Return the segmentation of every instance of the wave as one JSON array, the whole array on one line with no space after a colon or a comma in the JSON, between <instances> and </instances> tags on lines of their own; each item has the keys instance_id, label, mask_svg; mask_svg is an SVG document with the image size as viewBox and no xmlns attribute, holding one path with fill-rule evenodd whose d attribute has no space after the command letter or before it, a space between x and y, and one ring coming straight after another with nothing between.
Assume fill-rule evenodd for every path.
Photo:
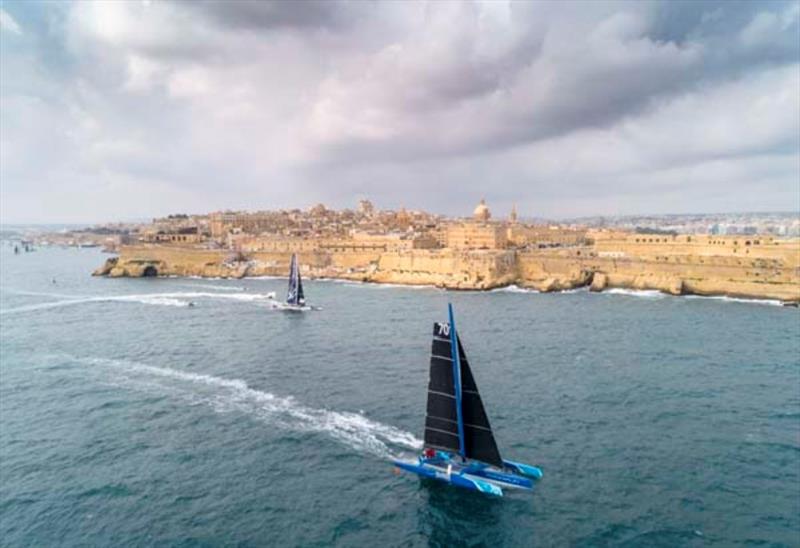
<instances>
[{"instance_id":1,"label":"wave","mask_svg":"<svg viewBox=\"0 0 800 548\"><path fill-rule=\"evenodd\" d=\"M713 300L737 303L754 304L772 306L783 306L783 304L780 300L770 299L761 299L737 297L706 295L683 295L684 298L689 299L694 299Z\"/></svg>"},{"instance_id":2,"label":"wave","mask_svg":"<svg viewBox=\"0 0 800 548\"><path fill-rule=\"evenodd\" d=\"M540 291L532 288L523 288L513 284L508 286L497 288L491 290L488 292L495 293L540 293Z\"/></svg>"},{"instance_id":3,"label":"wave","mask_svg":"<svg viewBox=\"0 0 800 548\"><path fill-rule=\"evenodd\" d=\"M582 287L578 287L571 289L566 289L558 291L555 293L564 294L587 293L588 293L590 289L589 286L580 286Z\"/></svg>"},{"instance_id":4,"label":"wave","mask_svg":"<svg viewBox=\"0 0 800 548\"><path fill-rule=\"evenodd\" d=\"M74 297L63 300L22 306L0 310L0 315L28 312L92 303L109 302L124 302L151 305L187 307L193 304L193 299L224 299L258 303L271 301L275 296L274 292L266 293L222 293L200 292L171 292L165 293Z\"/></svg>"},{"instance_id":5,"label":"wave","mask_svg":"<svg viewBox=\"0 0 800 548\"><path fill-rule=\"evenodd\" d=\"M669 297L673 297L687 299L694 299L713 300L726 302L752 304L772 306L784 306L780 300L768 299L744 298L739 297L695 295L691 294L681 295L670 295L657 290L643 290L619 288L611 288L603 291L603 293L631 296L648 299L661 299Z\"/></svg>"},{"instance_id":6,"label":"wave","mask_svg":"<svg viewBox=\"0 0 800 548\"><path fill-rule=\"evenodd\" d=\"M368 282L363 282L345 279L320 277L318 278L310 278L310 280L317 282L338 284L342 285L361 286L368 285Z\"/></svg>"},{"instance_id":7,"label":"wave","mask_svg":"<svg viewBox=\"0 0 800 548\"><path fill-rule=\"evenodd\" d=\"M657 290L644 290L636 289L614 288L606 289L601 293L610 294L623 295L649 299L661 299L667 297L667 295Z\"/></svg>"},{"instance_id":8,"label":"wave","mask_svg":"<svg viewBox=\"0 0 800 548\"><path fill-rule=\"evenodd\" d=\"M0 287L0 292L5 293L17 295L34 296L38 296L54 298L69 299L74 299L77 297L74 295L60 293L46 292L35 291L21 290L10 288Z\"/></svg>"},{"instance_id":9,"label":"wave","mask_svg":"<svg viewBox=\"0 0 800 548\"><path fill-rule=\"evenodd\" d=\"M241 412L287 431L321 433L356 450L370 453L383 458L394 458L393 448L418 450L422 447L422 441L409 432L370 419L361 413L336 411L309 407L296 402L293 397L284 397L249 387L245 381L149 365L126 360L101 358L70 358L77 362L94 367L102 367L120 374L111 383L120 386L164 393L185 400L194 405L205 405L217 412Z\"/></svg>"}]
</instances>

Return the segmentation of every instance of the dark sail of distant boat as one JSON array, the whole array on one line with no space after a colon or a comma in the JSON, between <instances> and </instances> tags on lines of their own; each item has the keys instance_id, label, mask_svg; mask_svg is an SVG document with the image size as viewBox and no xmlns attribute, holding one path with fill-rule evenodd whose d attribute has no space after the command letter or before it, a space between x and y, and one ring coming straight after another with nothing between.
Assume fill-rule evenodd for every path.
<instances>
[{"instance_id":1,"label":"dark sail of distant boat","mask_svg":"<svg viewBox=\"0 0 800 548\"><path fill-rule=\"evenodd\" d=\"M296 254L292 254L290 266L289 286L287 296L287 303L292 305L301 306L305 303L303 288L297 260Z\"/></svg>"}]
</instances>

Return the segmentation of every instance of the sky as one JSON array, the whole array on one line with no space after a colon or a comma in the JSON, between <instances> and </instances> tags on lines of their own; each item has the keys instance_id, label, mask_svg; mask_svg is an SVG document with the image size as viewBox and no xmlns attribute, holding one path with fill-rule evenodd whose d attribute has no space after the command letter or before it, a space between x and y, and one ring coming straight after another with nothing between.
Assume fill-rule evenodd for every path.
<instances>
[{"instance_id":1,"label":"sky","mask_svg":"<svg viewBox=\"0 0 800 548\"><path fill-rule=\"evenodd\" d=\"M378 207L420 209L451 215L468 215L483 196L496 216L505 216L515 203L520 216L558 218L598 215L756 211L800 211L800 0L744 2L734 0L539 2L472 1L390 2L311 0L300 2L62 1L44 2L0 0L0 222L94 222L139 219L179 212L198 213L227 209L305 208L319 202L335 208L355 207L359 199L370 198Z\"/></svg>"}]
</instances>

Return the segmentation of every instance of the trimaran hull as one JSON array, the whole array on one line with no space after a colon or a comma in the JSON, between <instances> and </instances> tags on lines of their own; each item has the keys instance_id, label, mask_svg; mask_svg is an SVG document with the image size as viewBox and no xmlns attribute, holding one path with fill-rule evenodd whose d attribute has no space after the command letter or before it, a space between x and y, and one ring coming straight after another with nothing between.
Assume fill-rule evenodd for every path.
<instances>
[{"instance_id":1,"label":"trimaran hull","mask_svg":"<svg viewBox=\"0 0 800 548\"><path fill-rule=\"evenodd\" d=\"M415 473L422 477L436 480L456 486L496 496L503 496L505 489L514 489L526 491L531 491L534 485L533 480L541 478L542 474L538 468L526 465L508 462L509 466L518 466L515 471L524 474L523 469L528 477L489 467L463 467L442 463L433 464L420 459L412 460L402 460L398 459L393 462L398 468Z\"/></svg>"}]
</instances>

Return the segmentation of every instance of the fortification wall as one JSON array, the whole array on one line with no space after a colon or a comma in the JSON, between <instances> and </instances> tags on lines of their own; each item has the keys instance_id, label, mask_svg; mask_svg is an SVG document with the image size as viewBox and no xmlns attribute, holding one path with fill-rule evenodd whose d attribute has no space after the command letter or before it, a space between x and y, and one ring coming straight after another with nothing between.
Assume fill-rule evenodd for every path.
<instances>
[{"instance_id":1,"label":"fortification wall","mask_svg":"<svg viewBox=\"0 0 800 548\"><path fill-rule=\"evenodd\" d=\"M96 271L95 274L116 277L137 277L151 275L163 276L170 275L186 276L190 275L205 276L218 276L223 275L222 265L227 253L220 250L208 250L170 245L155 245L119 246L119 257L115 262L107 261L105 265Z\"/></svg>"},{"instance_id":2,"label":"fortification wall","mask_svg":"<svg viewBox=\"0 0 800 548\"><path fill-rule=\"evenodd\" d=\"M386 253L381 256L377 270L369 276L370 281L422 285L433 285L457 289L486 289L510 284L516 281L517 275L515 255L513 251L462 251L447 249L443 250L419 250L396 253Z\"/></svg>"},{"instance_id":3,"label":"fortification wall","mask_svg":"<svg viewBox=\"0 0 800 548\"><path fill-rule=\"evenodd\" d=\"M286 275L292 253L288 251L261 251L244 254L245 261L226 263L227 259L232 255L231 251L206 249L169 245L120 246L118 259L113 264L109 262L94 273L99 275L139 277L145 275L148 267L159 276L241 277L249 276ZM332 252L316 250L297 253L299 262L307 270L310 277L350 277L362 279L367 271L376 269L381 255L378 251L354 251Z\"/></svg>"},{"instance_id":4,"label":"fortification wall","mask_svg":"<svg viewBox=\"0 0 800 548\"><path fill-rule=\"evenodd\" d=\"M414 285L432 285L457 289L487 289L515 283L545 291L555 291L591 285L594 290L615 287L658 290L673 294L694 293L706 295L730 295L800 302L800 269L792 259L793 249L780 258L765 258L677 254L609 257L600 255L595 247L525 250L414 250L390 252L310 251L297 254L305 277L326 277ZM231 257L229 251L161 245L121 246L119 257L109 261L94 274L116 276L175 275L179 276L236 277L287 274L291 252L255 252L247 255L246 261L225 262Z\"/></svg>"},{"instance_id":5,"label":"fortification wall","mask_svg":"<svg viewBox=\"0 0 800 548\"><path fill-rule=\"evenodd\" d=\"M635 257L685 256L706 257L727 257L744 260L755 259L767 259L781 262L784 266L796 268L800 267L800 240L776 240L757 236L723 237L716 238L707 236L698 237L686 236L672 237L660 235L632 235L622 239L605 239L597 240L594 246L599 255L608 254Z\"/></svg>"},{"instance_id":6,"label":"fortification wall","mask_svg":"<svg viewBox=\"0 0 800 548\"><path fill-rule=\"evenodd\" d=\"M800 269L786 266L779 260L753 259L747 260L728 257L703 257L689 256L652 259L637 257L600 257L591 247L572 250L539 250L520 253L517 258L521 284L544 290L556 290L577 287L591 283L595 291L610 287L642 289L653 289L673 294L695 293L705 295L727 295L777 299L789 301L800 301Z\"/></svg>"}]
</instances>

